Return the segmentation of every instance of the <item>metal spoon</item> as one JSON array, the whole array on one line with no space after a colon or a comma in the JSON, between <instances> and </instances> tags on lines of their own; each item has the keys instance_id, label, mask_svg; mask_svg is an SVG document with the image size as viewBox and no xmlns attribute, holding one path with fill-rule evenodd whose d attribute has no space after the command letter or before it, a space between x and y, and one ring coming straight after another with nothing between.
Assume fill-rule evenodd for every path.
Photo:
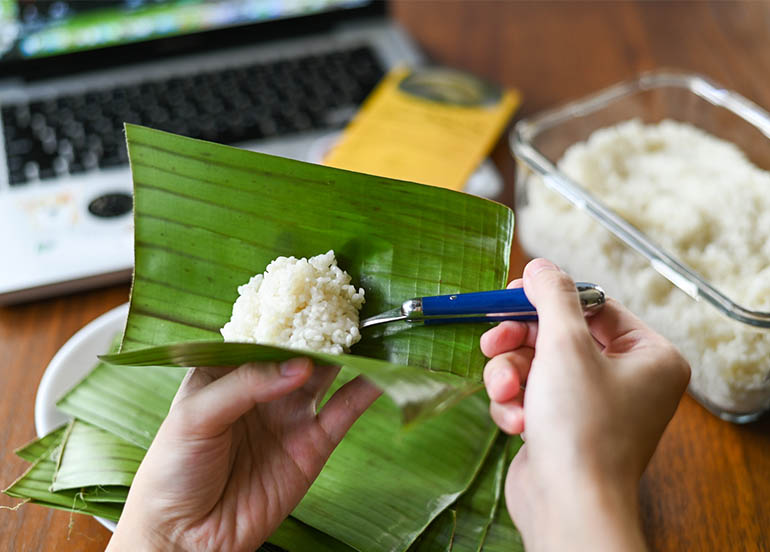
<instances>
[{"instance_id":1,"label":"metal spoon","mask_svg":"<svg viewBox=\"0 0 770 552\"><path fill-rule=\"evenodd\" d=\"M526 297L523 288L413 298L406 301L399 307L365 319L360 324L361 329L376 325L400 321L404 321L411 324L433 324L495 322L507 320L529 321L538 319L535 308ZM586 316L590 316L601 308L606 299L604 290L594 283L578 282L576 286L582 307Z\"/></svg>"}]
</instances>

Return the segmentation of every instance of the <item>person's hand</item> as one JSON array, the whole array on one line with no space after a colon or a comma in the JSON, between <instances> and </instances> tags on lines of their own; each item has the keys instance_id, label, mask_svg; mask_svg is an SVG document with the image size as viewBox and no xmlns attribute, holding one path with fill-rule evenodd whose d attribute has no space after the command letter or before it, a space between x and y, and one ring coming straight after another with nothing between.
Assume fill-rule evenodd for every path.
<instances>
[{"instance_id":1,"label":"person's hand","mask_svg":"<svg viewBox=\"0 0 770 552\"><path fill-rule=\"evenodd\" d=\"M483 371L493 420L508 434L525 433L526 440L507 473L505 491L508 508L523 537L528 550L642 550L645 546L638 519L638 482L689 381L689 365L672 345L611 298L594 317L584 318L572 279L549 262L538 258L527 265L522 280L513 281L509 287L521 286L538 311L538 323L504 322L482 335L481 349L490 360Z\"/></svg>"},{"instance_id":2,"label":"person's hand","mask_svg":"<svg viewBox=\"0 0 770 552\"><path fill-rule=\"evenodd\" d=\"M361 413L379 396L380 392L365 380L357 378L344 385L316 412L317 407L337 373L337 368L315 367L308 359L294 359L282 364L243 365L237 368L198 368L190 371L179 389L171 408L136 475L109 550L256 550L289 514L305 494L336 446Z\"/></svg>"}]
</instances>

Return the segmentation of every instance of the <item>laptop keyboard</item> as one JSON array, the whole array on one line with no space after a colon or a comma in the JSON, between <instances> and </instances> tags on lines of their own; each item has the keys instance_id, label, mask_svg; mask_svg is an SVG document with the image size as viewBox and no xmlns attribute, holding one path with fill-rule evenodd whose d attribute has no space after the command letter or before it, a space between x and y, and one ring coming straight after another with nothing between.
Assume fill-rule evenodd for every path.
<instances>
[{"instance_id":1,"label":"laptop keyboard","mask_svg":"<svg viewBox=\"0 0 770 552\"><path fill-rule=\"evenodd\" d=\"M185 76L90 91L23 104L6 105L1 109L10 185L14 186L102 168L121 166L128 163L123 132L123 122L140 124L196 138L225 143L231 143L275 137L307 130L339 126L346 121L334 115L350 111L362 102L384 74L384 69L369 46L351 49Z\"/></svg>"}]
</instances>

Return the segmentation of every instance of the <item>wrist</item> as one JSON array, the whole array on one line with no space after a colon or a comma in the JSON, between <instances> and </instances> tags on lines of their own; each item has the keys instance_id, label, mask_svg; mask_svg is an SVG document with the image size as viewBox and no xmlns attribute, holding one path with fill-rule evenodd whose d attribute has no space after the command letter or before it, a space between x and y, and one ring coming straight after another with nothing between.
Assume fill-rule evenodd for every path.
<instances>
[{"instance_id":1,"label":"wrist","mask_svg":"<svg viewBox=\"0 0 770 552\"><path fill-rule=\"evenodd\" d=\"M640 523L638 501L638 482L580 473L558 479L560 484L552 481L547 485L532 489L533 498L522 507L531 509L525 517L527 523L519 527L528 551L572 550L643 551L647 550Z\"/></svg>"},{"instance_id":2,"label":"wrist","mask_svg":"<svg viewBox=\"0 0 770 552\"><path fill-rule=\"evenodd\" d=\"M112 536L109 542L105 552L122 552L126 551L157 552L174 550L178 549L171 541L158 533L150 529L148 524L143 523L129 512L124 511Z\"/></svg>"}]
</instances>

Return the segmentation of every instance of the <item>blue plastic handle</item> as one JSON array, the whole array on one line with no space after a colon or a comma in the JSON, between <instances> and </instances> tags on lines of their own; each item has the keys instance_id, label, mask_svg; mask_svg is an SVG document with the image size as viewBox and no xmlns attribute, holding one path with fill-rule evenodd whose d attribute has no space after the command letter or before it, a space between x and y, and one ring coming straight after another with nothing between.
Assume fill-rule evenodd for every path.
<instances>
[{"instance_id":1,"label":"blue plastic handle","mask_svg":"<svg viewBox=\"0 0 770 552\"><path fill-rule=\"evenodd\" d=\"M426 297L422 297L422 308L424 316L469 315L491 313L520 313L524 316L532 317L535 309L524 293L523 287L510 289ZM497 320L524 319L515 317L504 317ZM495 321L494 319L481 317L481 320Z\"/></svg>"},{"instance_id":2,"label":"blue plastic handle","mask_svg":"<svg viewBox=\"0 0 770 552\"><path fill-rule=\"evenodd\" d=\"M538 319L535 308L526 297L523 288L510 289L426 297L420 299L422 317L415 317L415 322L421 321L427 324L437 324L483 322L497 322L507 320L530 321ZM580 302L586 316L593 316L604 304L607 296L599 285L585 282L576 282L576 288L580 298Z\"/></svg>"},{"instance_id":3,"label":"blue plastic handle","mask_svg":"<svg viewBox=\"0 0 770 552\"><path fill-rule=\"evenodd\" d=\"M517 315L494 316L474 317L450 318L426 318L419 321L426 326L433 325L459 323L493 323L511 320L524 322L525 321L537 321L539 317L535 314L530 314L528 315L521 314Z\"/></svg>"}]
</instances>

